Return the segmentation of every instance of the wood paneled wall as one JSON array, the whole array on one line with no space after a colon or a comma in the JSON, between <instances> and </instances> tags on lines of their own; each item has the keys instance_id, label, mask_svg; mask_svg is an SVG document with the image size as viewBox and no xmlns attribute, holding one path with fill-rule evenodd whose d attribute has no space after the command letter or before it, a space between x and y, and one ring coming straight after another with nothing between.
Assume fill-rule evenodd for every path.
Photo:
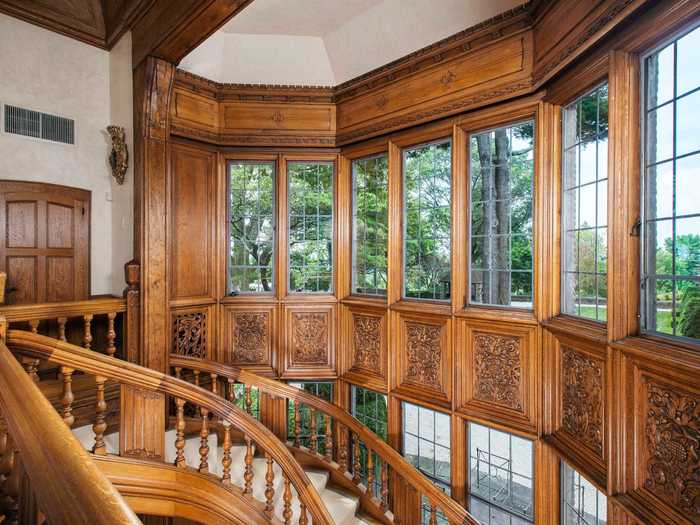
<instances>
[{"instance_id":1,"label":"wood paneled wall","mask_svg":"<svg viewBox=\"0 0 700 525\"><path fill-rule=\"evenodd\" d=\"M630 232L639 211L639 54L670 34L700 20L700 5L690 0L674 2L597 1L584 4L564 1L538 2L531 17L520 11L498 20L499 34L466 46L466 41L489 32L485 26L442 45L445 50L461 48L424 67L414 65L437 50L431 50L334 89L222 86L178 72L172 97L168 181L168 279L173 348L278 377L335 380L337 400L347 405L349 384L361 385L389 395L389 443L400 446L401 399L450 413L452 423L452 496L466 502L467 421L481 422L531 439L535 442L536 523L559 524L559 460L563 457L609 496L609 523L699 523L700 429L699 347L638 335L638 239ZM467 305L468 187L467 143L470 133L528 119L535 120L536 140L534 200L534 307L527 312ZM562 107L605 78L610 87L608 323L600 324L561 315L559 294L560 122ZM402 224L401 149L442 137L453 140L452 301L446 304L402 300ZM227 233L225 166L228 159L273 160L277 167L277 291L273 297L227 297L225 291ZM334 293L322 297L286 294L286 159L334 160L336 167ZM351 160L382 152L389 157L389 286L386 300L351 295ZM487 72L482 85L467 72L485 67ZM487 58L498 56L502 71L487 69Z\"/></svg>"}]
</instances>

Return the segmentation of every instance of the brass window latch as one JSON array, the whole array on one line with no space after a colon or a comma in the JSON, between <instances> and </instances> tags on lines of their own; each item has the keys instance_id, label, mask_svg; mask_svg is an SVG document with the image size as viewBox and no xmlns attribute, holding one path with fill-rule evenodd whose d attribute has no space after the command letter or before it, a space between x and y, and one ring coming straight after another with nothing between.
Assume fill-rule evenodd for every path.
<instances>
[{"instance_id":1,"label":"brass window latch","mask_svg":"<svg viewBox=\"0 0 700 525\"><path fill-rule=\"evenodd\" d=\"M640 236L641 226L641 218L638 217L632 227L630 233L631 236L639 237Z\"/></svg>"}]
</instances>

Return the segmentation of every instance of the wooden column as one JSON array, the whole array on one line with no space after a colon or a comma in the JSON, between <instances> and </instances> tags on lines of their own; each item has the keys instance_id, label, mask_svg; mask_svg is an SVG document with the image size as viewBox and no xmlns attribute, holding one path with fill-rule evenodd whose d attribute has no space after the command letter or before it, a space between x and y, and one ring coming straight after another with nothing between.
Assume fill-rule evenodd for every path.
<instances>
[{"instance_id":1,"label":"wooden column","mask_svg":"<svg viewBox=\"0 0 700 525\"><path fill-rule=\"evenodd\" d=\"M124 291L124 297L126 301L126 311L123 318L123 338L124 340L123 349L125 355L121 356L130 362L138 364L140 360L139 343L140 345L140 294L139 290L140 272L140 268L139 264L136 260L132 260L124 265L125 277L127 287Z\"/></svg>"},{"instance_id":2,"label":"wooden column","mask_svg":"<svg viewBox=\"0 0 700 525\"><path fill-rule=\"evenodd\" d=\"M169 127L169 107L174 71L174 65L158 58L148 57L134 69L134 115L135 129L134 138L135 204L134 261L127 266L127 276L131 283L138 280L137 264L140 271L140 288L135 291L140 300L138 316L140 329L138 351L134 350L133 339L127 350L130 359L138 359L138 364L168 374L168 359L170 344L170 331L166 265L167 237L167 155ZM162 457L164 446L166 400L164 395L122 386L121 399L121 426L120 447L122 455L142 457Z\"/></svg>"}]
</instances>

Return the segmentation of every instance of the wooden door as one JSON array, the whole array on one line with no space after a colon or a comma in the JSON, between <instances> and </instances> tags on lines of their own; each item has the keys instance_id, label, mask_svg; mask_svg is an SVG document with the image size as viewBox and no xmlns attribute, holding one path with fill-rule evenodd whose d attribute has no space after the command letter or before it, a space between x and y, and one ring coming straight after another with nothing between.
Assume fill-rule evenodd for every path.
<instances>
[{"instance_id":1,"label":"wooden door","mask_svg":"<svg viewBox=\"0 0 700 525\"><path fill-rule=\"evenodd\" d=\"M0 270L7 273L5 303L10 304L53 302L86 299L89 295L89 236L91 192L71 187L39 183L15 181L0 181Z\"/></svg>"}]
</instances>

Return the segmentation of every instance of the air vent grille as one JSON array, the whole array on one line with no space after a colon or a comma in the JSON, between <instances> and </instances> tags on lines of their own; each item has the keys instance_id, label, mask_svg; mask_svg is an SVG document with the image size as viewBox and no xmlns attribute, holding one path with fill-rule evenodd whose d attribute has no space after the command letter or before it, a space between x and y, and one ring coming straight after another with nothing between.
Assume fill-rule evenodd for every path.
<instances>
[{"instance_id":1,"label":"air vent grille","mask_svg":"<svg viewBox=\"0 0 700 525\"><path fill-rule=\"evenodd\" d=\"M75 144L75 120L39 112L15 106L5 105L4 117L4 125L5 132L67 144Z\"/></svg>"}]
</instances>

